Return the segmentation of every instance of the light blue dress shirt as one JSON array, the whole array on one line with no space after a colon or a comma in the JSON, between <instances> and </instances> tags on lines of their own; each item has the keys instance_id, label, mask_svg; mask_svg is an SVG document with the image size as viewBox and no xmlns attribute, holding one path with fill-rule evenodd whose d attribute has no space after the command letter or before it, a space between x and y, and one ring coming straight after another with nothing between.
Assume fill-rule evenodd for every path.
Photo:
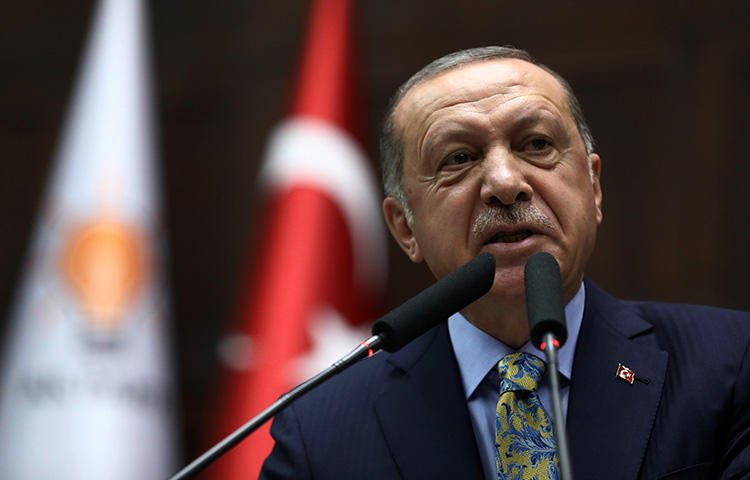
<instances>
[{"instance_id":1,"label":"light blue dress shirt","mask_svg":"<svg viewBox=\"0 0 750 480\"><path fill-rule=\"evenodd\" d=\"M495 367L503 356L516 351L473 325L459 312L448 319L449 332L452 345L456 355L466 397L467 404L485 475L488 480L498 478L495 463L495 414L499 393L499 378ZM574 354L583 314L585 295L583 283L578 292L565 308L568 337L566 342L559 350L558 358L563 412L567 413L569 386ZM545 374L537 390L542 403L551 416L551 401L549 380ZM528 342L519 351L530 353L545 361L545 354Z\"/></svg>"}]
</instances>

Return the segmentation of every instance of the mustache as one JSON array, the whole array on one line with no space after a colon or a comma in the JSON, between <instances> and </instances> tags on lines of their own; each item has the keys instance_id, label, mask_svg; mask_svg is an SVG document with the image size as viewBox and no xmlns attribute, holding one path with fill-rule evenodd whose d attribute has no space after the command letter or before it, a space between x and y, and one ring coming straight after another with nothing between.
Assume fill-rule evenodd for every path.
<instances>
[{"instance_id":1,"label":"mustache","mask_svg":"<svg viewBox=\"0 0 750 480\"><path fill-rule=\"evenodd\" d=\"M488 230L494 229L500 226L508 227L521 223L537 228L542 231L556 231L555 225L546 214L543 213L539 208L531 204L515 203L509 206L495 206L489 207L480 213L474 221L472 227L472 234L479 239L483 238Z\"/></svg>"}]
</instances>

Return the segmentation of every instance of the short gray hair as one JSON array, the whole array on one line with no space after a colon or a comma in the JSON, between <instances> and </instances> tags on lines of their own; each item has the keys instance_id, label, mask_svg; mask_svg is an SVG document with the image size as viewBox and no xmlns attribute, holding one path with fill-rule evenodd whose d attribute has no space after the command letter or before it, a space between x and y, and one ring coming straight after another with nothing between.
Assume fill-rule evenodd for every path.
<instances>
[{"instance_id":1,"label":"short gray hair","mask_svg":"<svg viewBox=\"0 0 750 480\"><path fill-rule=\"evenodd\" d=\"M435 60L423 68L402 84L390 100L381 131L380 142L380 164L385 196L394 197L400 201L404 209L407 219L411 223L412 213L406 200L403 185L403 163L404 147L402 133L397 128L393 119L395 110L406 94L415 86L424 81L435 77L444 72L477 62L501 59L518 59L534 64L552 75L562 87L567 97L568 105L580 136L583 142L589 162L589 171L593 182L593 173L590 157L594 149L594 139L584 117L580 104L568 82L558 74L544 65L539 63L526 51L508 46L490 46L463 50L451 53Z\"/></svg>"}]
</instances>

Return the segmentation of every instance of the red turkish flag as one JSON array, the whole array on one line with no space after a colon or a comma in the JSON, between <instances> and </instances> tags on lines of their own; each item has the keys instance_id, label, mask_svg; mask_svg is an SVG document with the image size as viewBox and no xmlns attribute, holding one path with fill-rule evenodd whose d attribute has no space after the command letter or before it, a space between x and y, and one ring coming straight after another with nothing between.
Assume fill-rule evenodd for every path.
<instances>
[{"instance_id":1,"label":"red turkish flag","mask_svg":"<svg viewBox=\"0 0 750 480\"><path fill-rule=\"evenodd\" d=\"M273 131L260 178L268 196L261 240L235 331L225 349L233 368L227 369L219 427L213 442L232 432L297 384L326 367L366 338L385 280L386 250L384 225L380 213L380 196L372 167L358 143L359 133L356 84L352 66L351 22L352 10L349 0L313 0L309 27L290 115ZM263 461L273 446L267 423L208 469L217 479L257 478Z\"/></svg>"}]
</instances>

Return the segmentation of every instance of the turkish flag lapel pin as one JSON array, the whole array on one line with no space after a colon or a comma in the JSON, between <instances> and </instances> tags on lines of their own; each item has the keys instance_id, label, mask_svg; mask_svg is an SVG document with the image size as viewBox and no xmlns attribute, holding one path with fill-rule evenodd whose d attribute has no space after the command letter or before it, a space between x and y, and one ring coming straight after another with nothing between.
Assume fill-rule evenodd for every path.
<instances>
[{"instance_id":1,"label":"turkish flag lapel pin","mask_svg":"<svg viewBox=\"0 0 750 480\"><path fill-rule=\"evenodd\" d=\"M618 363L617 373L616 371L616 376L626 381L631 384L633 384L635 379L635 373L630 369L624 365Z\"/></svg>"}]
</instances>

